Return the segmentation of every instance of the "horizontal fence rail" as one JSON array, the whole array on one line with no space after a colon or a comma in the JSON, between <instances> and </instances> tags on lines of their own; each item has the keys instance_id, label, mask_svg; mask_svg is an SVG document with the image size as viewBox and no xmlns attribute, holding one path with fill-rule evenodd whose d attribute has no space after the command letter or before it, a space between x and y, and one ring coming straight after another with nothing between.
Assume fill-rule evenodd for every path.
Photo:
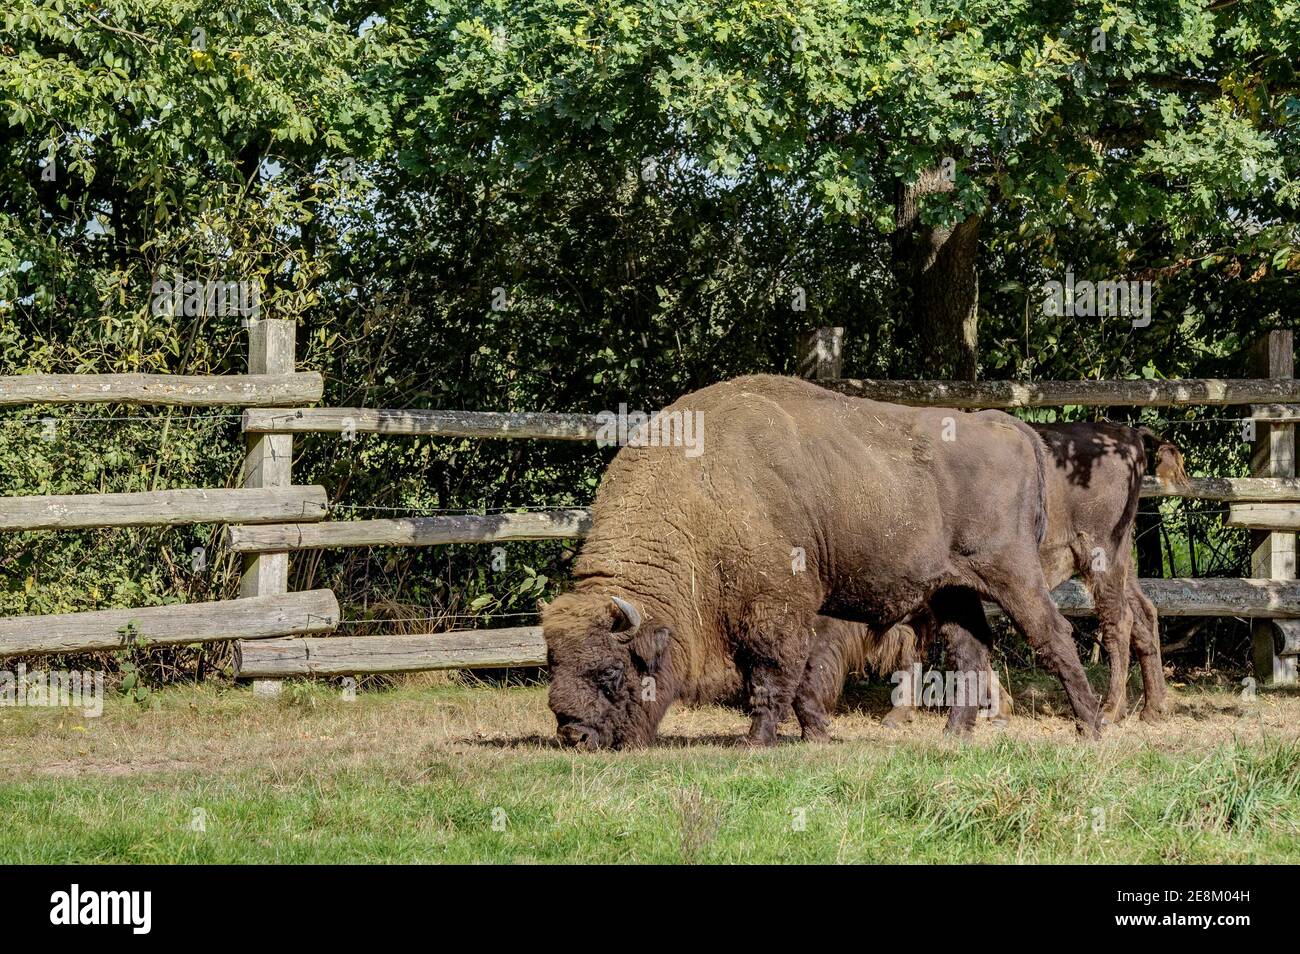
<instances>
[{"instance_id":1,"label":"horizontal fence rail","mask_svg":"<svg viewBox=\"0 0 1300 954\"><path fill-rule=\"evenodd\" d=\"M1300 501L1300 478L1287 477L1201 478L1192 478L1182 482L1163 481L1153 477L1144 477L1140 494L1142 498L1176 497L1230 501Z\"/></svg>"},{"instance_id":2,"label":"horizontal fence rail","mask_svg":"<svg viewBox=\"0 0 1300 954\"><path fill-rule=\"evenodd\" d=\"M0 618L0 656L36 653L54 653L120 649L132 644L157 645L237 639L257 639L334 631L339 619L339 605L331 590L314 590L268 596L190 604L176 604L130 609L116 609L56 615Z\"/></svg>"},{"instance_id":3,"label":"horizontal fence rail","mask_svg":"<svg viewBox=\"0 0 1300 954\"><path fill-rule=\"evenodd\" d=\"M329 676L461 668L499 668L546 665L546 649L540 625L416 635L276 639L238 644L236 651L236 675L243 678L280 678L292 676ZM1284 617L1300 614L1300 582L1226 579L1143 579L1140 585L1162 616L1227 616ZM1051 594L1066 616L1086 616L1094 613L1091 598L1081 583L1072 579ZM1300 652L1300 639L1289 639L1282 651ZM1002 611L994 604L985 604L992 616Z\"/></svg>"},{"instance_id":4,"label":"horizontal fence rail","mask_svg":"<svg viewBox=\"0 0 1300 954\"><path fill-rule=\"evenodd\" d=\"M250 433L294 433L298 432L369 433L396 435L425 435L465 438L528 438L577 441L595 440L598 429L596 415L529 412L490 412L345 408L321 408L287 411L250 408L243 414L243 430Z\"/></svg>"},{"instance_id":5,"label":"horizontal fence rail","mask_svg":"<svg viewBox=\"0 0 1300 954\"><path fill-rule=\"evenodd\" d=\"M585 537L592 519L588 508L565 508L553 510L491 515L464 515L320 522L305 526L295 524L251 526L231 525L227 531L227 543L234 552L267 553L305 550L381 546L425 546L451 544L487 543ZM1300 501L1300 478L1197 478L1176 485L1146 477L1142 489L1142 497L1192 497L1221 500Z\"/></svg>"},{"instance_id":6,"label":"horizontal fence rail","mask_svg":"<svg viewBox=\"0 0 1300 954\"><path fill-rule=\"evenodd\" d=\"M1254 420L1262 422L1287 423L1293 423L1300 422L1300 405L1269 404L1252 406L1250 415Z\"/></svg>"},{"instance_id":7,"label":"horizontal fence rail","mask_svg":"<svg viewBox=\"0 0 1300 954\"><path fill-rule=\"evenodd\" d=\"M230 526L227 530L227 543L232 551L244 553L265 553L315 549L378 546L423 546L585 537L590 525L590 513L585 507L556 510L486 515L465 515L325 522L301 525Z\"/></svg>"},{"instance_id":8,"label":"horizontal fence rail","mask_svg":"<svg viewBox=\"0 0 1300 954\"><path fill-rule=\"evenodd\" d=\"M324 487L314 486L257 489L192 489L88 495L61 495L18 497L0 497L0 530L37 530L181 525L203 523L273 523L322 520L329 509Z\"/></svg>"},{"instance_id":9,"label":"horizontal fence rail","mask_svg":"<svg viewBox=\"0 0 1300 954\"><path fill-rule=\"evenodd\" d=\"M1300 530L1300 504L1257 503L1231 505L1226 523L1231 526L1263 530L1292 531Z\"/></svg>"},{"instance_id":10,"label":"horizontal fence rail","mask_svg":"<svg viewBox=\"0 0 1300 954\"><path fill-rule=\"evenodd\" d=\"M1139 580L1142 590L1151 600L1160 616L1245 616L1261 618L1286 618L1300 615L1300 581L1227 578L1148 578ZM1055 589L1051 595L1065 616L1091 616L1094 611L1092 599L1080 580L1070 580Z\"/></svg>"},{"instance_id":11,"label":"horizontal fence rail","mask_svg":"<svg viewBox=\"0 0 1300 954\"><path fill-rule=\"evenodd\" d=\"M1289 381L1180 381L1042 382L1038 384L1003 382L858 381L843 379L825 382L843 393L920 406L947 406L963 408L1000 407L1009 408L1079 404L1098 405L1131 404L1143 405L1237 403L1237 385L1289 385ZM369 433L413 436L422 435L484 439L501 438L581 441L596 440L600 429L596 414L337 408L247 408L242 416L245 433ZM1300 405L1252 405L1251 418L1261 422L1300 422ZM1174 400L1173 395L1183 386L1232 385L1221 396L1235 399L1215 402ZM1123 385L1124 396L1112 400L1084 399L1066 389L1093 385ZM1060 391L1040 395L1036 389L1058 387ZM1138 401L1139 391L1153 400ZM1171 387L1151 388L1152 383Z\"/></svg>"},{"instance_id":12,"label":"horizontal fence rail","mask_svg":"<svg viewBox=\"0 0 1300 954\"><path fill-rule=\"evenodd\" d=\"M283 374L200 376L130 373L126 374L37 374L0 377L0 405L67 403L110 403L136 405L208 406L265 406L278 407L315 403L323 396L323 377L315 371Z\"/></svg>"},{"instance_id":13,"label":"horizontal fence rail","mask_svg":"<svg viewBox=\"0 0 1300 954\"><path fill-rule=\"evenodd\" d=\"M1270 404L1300 403L1300 379L1281 378L1277 379L1203 379L1063 381L1016 382L1012 381L961 382L957 381L829 379L817 383L845 394L906 405L963 408L1015 408L1075 405L1101 406L1120 405L1143 406Z\"/></svg>"},{"instance_id":14,"label":"horizontal fence rail","mask_svg":"<svg viewBox=\"0 0 1300 954\"><path fill-rule=\"evenodd\" d=\"M235 675L240 678L277 678L302 675L328 676L364 673L394 673L459 668L502 668L545 665L546 649L539 626L449 632L433 635L333 637L323 638L279 639L237 644Z\"/></svg>"}]
</instances>

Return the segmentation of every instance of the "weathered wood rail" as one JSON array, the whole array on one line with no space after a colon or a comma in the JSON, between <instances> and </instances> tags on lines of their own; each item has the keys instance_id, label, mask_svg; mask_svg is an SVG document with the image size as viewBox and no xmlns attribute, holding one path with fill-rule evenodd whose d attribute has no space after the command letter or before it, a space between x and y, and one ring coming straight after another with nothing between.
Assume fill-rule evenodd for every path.
<instances>
[{"instance_id":1,"label":"weathered wood rail","mask_svg":"<svg viewBox=\"0 0 1300 954\"><path fill-rule=\"evenodd\" d=\"M25 404L108 403L136 405L194 406L251 405L278 407L317 402L323 394L323 377L315 372L214 376L196 376L153 374L39 374L0 377L0 406Z\"/></svg>"},{"instance_id":2,"label":"weathered wood rail","mask_svg":"<svg viewBox=\"0 0 1300 954\"><path fill-rule=\"evenodd\" d=\"M267 553L312 549L381 546L423 546L571 538L584 537L589 527L591 517L586 507L553 510L485 515L453 515L409 518L338 521L299 525L229 526L226 542L232 551L243 553Z\"/></svg>"},{"instance_id":3,"label":"weathered wood rail","mask_svg":"<svg viewBox=\"0 0 1300 954\"><path fill-rule=\"evenodd\" d=\"M552 510L490 515L459 515L318 522L308 525L291 524L231 525L227 531L227 543L233 551L243 553L270 553L306 550L383 546L427 546L453 544L486 543L584 537L590 525L589 508L564 508ZM1175 485L1149 478L1143 484L1142 497L1195 497L1220 500L1300 501L1300 480L1276 478L1216 478L1194 479Z\"/></svg>"},{"instance_id":4,"label":"weathered wood rail","mask_svg":"<svg viewBox=\"0 0 1300 954\"><path fill-rule=\"evenodd\" d=\"M1251 418L1259 422L1286 423L1293 423L1300 422L1300 405L1291 405L1272 404L1268 405L1254 405L1251 409Z\"/></svg>"},{"instance_id":5,"label":"weathered wood rail","mask_svg":"<svg viewBox=\"0 0 1300 954\"><path fill-rule=\"evenodd\" d=\"M1293 580L1262 580L1231 578L1149 578L1138 581L1161 615L1176 616L1234 616L1266 618L1286 618L1300 616L1300 582ZM1079 580L1070 580L1058 587L1052 595L1062 613L1068 616L1093 615L1094 609L1090 595Z\"/></svg>"},{"instance_id":6,"label":"weathered wood rail","mask_svg":"<svg viewBox=\"0 0 1300 954\"><path fill-rule=\"evenodd\" d=\"M33 653L55 653L120 649L132 643L139 645L158 645L238 639L248 640L334 631L339 619L339 605L331 590L314 590L271 596L191 604L174 604L132 609L116 609L55 615L0 618L0 656Z\"/></svg>"},{"instance_id":7,"label":"weathered wood rail","mask_svg":"<svg viewBox=\"0 0 1300 954\"><path fill-rule=\"evenodd\" d=\"M319 486L297 486L284 488L252 489L192 489L89 495L60 495L0 498L0 530L38 530L179 525L239 521L250 523L280 523L287 520L301 521L322 520L327 513L328 503L324 488Z\"/></svg>"},{"instance_id":8,"label":"weathered wood rail","mask_svg":"<svg viewBox=\"0 0 1300 954\"><path fill-rule=\"evenodd\" d=\"M1249 504L1235 504L1230 507L1227 524L1232 526L1274 531L1293 531L1300 530L1300 504L1292 503L1253 503Z\"/></svg>"},{"instance_id":9,"label":"weathered wood rail","mask_svg":"<svg viewBox=\"0 0 1300 954\"><path fill-rule=\"evenodd\" d=\"M1192 478L1180 483L1162 481L1154 477L1145 477L1140 491L1142 498L1176 497L1232 501L1254 501L1263 502L1300 501L1300 479L1283 477L1209 478Z\"/></svg>"},{"instance_id":10,"label":"weathered wood rail","mask_svg":"<svg viewBox=\"0 0 1300 954\"><path fill-rule=\"evenodd\" d=\"M277 639L236 644L235 675L246 678L280 678L305 675L322 676L351 675L361 673L394 673L459 668L504 668L545 665L546 649L539 626L449 632L432 635L331 637L327 638Z\"/></svg>"},{"instance_id":11,"label":"weathered wood rail","mask_svg":"<svg viewBox=\"0 0 1300 954\"><path fill-rule=\"evenodd\" d=\"M425 435L461 438L523 438L580 441L593 440L597 437L598 425L596 415L532 412L489 412L344 408L317 408L286 411L250 408L243 414L243 430L249 433L287 433L310 432L335 433L371 433L391 435Z\"/></svg>"},{"instance_id":12,"label":"weathered wood rail","mask_svg":"<svg viewBox=\"0 0 1300 954\"><path fill-rule=\"evenodd\" d=\"M335 676L368 673L389 673L458 668L503 668L545 665L546 649L539 625L415 635L276 639L236 644L236 676L251 678L282 678L294 676ZM1242 616L1283 618L1300 614L1300 582L1232 579L1145 579L1139 583L1162 615L1191 616ZM1075 579L1054 590L1053 598L1066 616L1091 616L1095 610L1086 589ZM991 603L986 607L992 616L1000 613L1000 609Z\"/></svg>"},{"instance_id":13,"label":"weathered wood rail","mask_svg":"<svg viewBox=\"0 0 1300 954\"><path fill-rule=\"evenodd\" d=\"M983 408L1007 409L1074 405L1095 406L1137 406L1279 404L1300 403L1300 379L1208 379L1039 381L1035 382L997 381L860 380L840 378L818 382L842 393L905 405L948 407L964 409Z\"/></svg>"}]
</instances>

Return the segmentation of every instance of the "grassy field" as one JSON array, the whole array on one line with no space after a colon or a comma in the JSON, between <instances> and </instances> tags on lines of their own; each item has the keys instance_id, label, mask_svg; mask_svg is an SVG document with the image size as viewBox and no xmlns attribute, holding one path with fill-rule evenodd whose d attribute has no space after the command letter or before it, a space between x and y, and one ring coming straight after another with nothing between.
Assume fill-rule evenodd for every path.
<instances>
[{"instance_id":1,"label":"grassy field","mask_svg":"<svg viewBox=\"0 0 1300 954\"><path fill-rule=\"evenodd\" d=\"M1300 696L1274 693L1243 701L1237 689L1183 686L1174 690L1175 718L1155 729L1131 718L1096 742L1079 742L1052 688L1016 679L1019 713L1007 729L981 724L970 742L945 740L940 715L925 715L903 730L882 729L883 690L860 695L834 723L834 743L810 747L791 740L772 750L752 751L735 743L745 719L727 709L672 710L660 746L647 751L581 755L553 748L544 688L473 687L427 677L345 701L332 687L296 684L278 700L255 699L247 689L171 689L142 705L113 697L97 720L60 710L0 709L0 861L9 862L1218 862L1300 862Z\"/></svg>"}]
</instances>

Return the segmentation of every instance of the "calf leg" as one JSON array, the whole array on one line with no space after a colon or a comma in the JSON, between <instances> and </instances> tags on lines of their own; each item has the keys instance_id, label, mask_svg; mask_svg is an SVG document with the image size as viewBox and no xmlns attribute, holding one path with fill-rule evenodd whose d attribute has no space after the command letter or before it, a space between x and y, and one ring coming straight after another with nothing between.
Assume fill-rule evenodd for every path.
<instances>
[{"instance_id":1,"label":"calf leg","mask_svg":"<svg viewBox=\"0 0 1300 954\"><path fill-rule=\"evenodd\" d=\"M912 676L914 666L921 658L920 640L913 626L900 624L881 634L862 626L817 627L815 643L810 651L804 676L795 694L793 710L800 723L805 740L825 740L829 716L837 707L848 675L864 665L876 674L888 678L900 670ZM910 692L906 692L882 722L891 727L912 721L915 712ZM906 691L910 688L905 682L900 688ZM925 625L918 619L916 626Z\"/></svg>"},{"instance_id":2,"label":"calf leg","mask_svg":"<svg viewBox=\"0 0 1300 954\"><path fill-rule=\"evenodd\" d=\"M1118 567L1112 566L1109 572L1095 574L1087 581L1093 594L1103 646L1107 653L1109 665L1109 684L1102 710L1103 722L1116 724L1127 716L1127 684L1130 665L1130 653L1131 637L1134 621L1127 594L1127 576L1122 565Z\"/></svg>"},{"instance_id":3,"label":"calf leg","mask_svg":"<svg viewBox=\"0 0 1300 954\"><path fill-rule=\"evenodd\" d=\"M974 727L983 699L979 690L981 682L987 689L990 670L989 647L993 639L978 594L972 590L961 588L936 593L931 603L938 634L946 642L949 671L955 674L957 697L953 699L945 734L966 735Z\"/></svg>"},{"instance_id":4,"label":"calf leg","mask_svg":"<svg viewBox=\"0 0 1300 954\"><path fill-rule=\"evenodd\" d=\"M1036 553L1022 555L1022 559L1006 561L1002 566L984 568L982 575L989 592L1021 630L1047 670L1060 678L1074 712L1079 731L1093 737L1098 736L1099 712L1097 700L1088 682L1074 644L1072 626L1061 614L1051 599Z\"/></svg>"},{"instance_id":5,"label":"calf leg","mask_svg":"<svg viewBox=\"0 0 1300 954\"><path fill-rule=\"evenodd\" d=\"M772 610L756 607L745 627L737 654L737 662L745 681L751 724L747 739L750 744L766 746L776 744L778 727L782 714L789 711L806 670L813 628L813 615L783 608Z\"/></svg>"},{"instance_id":6,"label":"calf leg","mask_svg":"<svg viewBox=\"0 0 1300 954\"><path fill-rule=\"evenodd\" d=\"M894 641L893 664L896 672L902 672L906 674L901 682L896 683L895 697L898 699L882 720L883 727L895 728L910 723L915 719L916 709L914 704L915 692L920 688L912 683L922 661L921 643L928 642L928 637L923 640L921 634L934 625L931 620L923 615L914 618L911 624L899 624L886 633L881 639ZM893 680L893 673L880 672L880 676Z\"/></svg>"},{"instance_id":7,"label":"calf leg","mask_svg":"<svg viewBox=\"0 0 1300 954\"><path fill-rule=\"evenodd\" d=\"M988 676L994 703L984 715L996 726L1006 726L1013 711L1013 699L1009 691L1002 685L995 669L990 668Z\"/></svg>"},{"instance_id":8,"label":"calf leg","mask_svg":"<svg viewBox=\"0 0 1300 954\"><path fill-rule=\"evenodd\" d=\"M819 696L814 692L803 694L800 690L796 690L793 703L794 712L800 726L802 740L806 742L824 742L830 739L828 729L830 722L829 712Z\"/></svg>"},{"instance_id":9,"label":"calf leg","mask_svg":"<svg viewBox=\"0 0 1300 954\"><path fill-rule=\"evenodd\" d=\"M1133 618L1132 636L1134 649L1141 669L1145 701L1140 716L1143 721L1154 722L1164 719L1168 710L1166 684L1160 650L1158 615L1153 604L1142 592L1135 578L1129 577L1128 601Z\"/></svg>"}]
</instances>

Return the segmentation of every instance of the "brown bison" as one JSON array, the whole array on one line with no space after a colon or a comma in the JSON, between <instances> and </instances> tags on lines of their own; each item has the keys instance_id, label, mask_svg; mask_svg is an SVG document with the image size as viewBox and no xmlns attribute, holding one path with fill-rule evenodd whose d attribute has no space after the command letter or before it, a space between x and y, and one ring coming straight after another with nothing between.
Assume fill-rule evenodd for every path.
<instances>
[{"instance_id":1,"label":"brown bison","mask_svg":"<svg viewBox=\"0 0 1300 954\"><path fill-rule=\"evenodd\" d=\"M1108 654L1111 678L1101 717L1112 724L1126 717L1130 643L1137 652L1146 700L1141 715L1144 721L1160 720L1165 712L1166 689L1160 656L1157 614L1138 585L1132 551L1132 535L1147 458L1144 443L1155 444L1155 472L1160 479L1178 484L1186 479L1181 450L1147 430L1108 423L1033 425L1049 451L1047 532L1039 552L1049 587L1078 574L1094 598L1102 643ZM816 722L835 707L849 673L871 671L882 676L910 670L923 659L931 632L923 612L913 626L899 625L879 636L860 624L824 619L818 621L819 638L809 657L808 670L795 704L805 710L803 718ZM894 707L884 720L888 726L912 720L915 707L905 702ZM1010 714L1010 696L999 691L1000 719Z\"/></svg>"},{"instance_id":2,"label":"brown bison","mask_svg":"<svg viewBox=\"0 0 1300 954\"><path fill-rule=\"evenodd\" d=\"M1046 447L1027 426L1000 411L973 413L905 407L843 396L797 379L760 375L720 383L685 396L660 414L660 423L691 414L704 422L703 453L689 454L642 433L619 452L605 473L593 506L591 530L575 563L575 588L542 609L551 680L549 700L562 742L586 748L647 744L671 702L716 700L739 671L749 703L751 743L770 745L805 673L818 612L884 629L928 606L936 628L964 672L987 670L989 636L980 597L995 600L1020 627L1046 667L1062 680L1081 731L1096 734L1099 709L1073 644L1072 629L1051 600L1038 555L1047 528ZM803 722L805 734L816 738L822 727ZM949 725L961 727L956 708Z\"/></svg>"}]
</instances>

